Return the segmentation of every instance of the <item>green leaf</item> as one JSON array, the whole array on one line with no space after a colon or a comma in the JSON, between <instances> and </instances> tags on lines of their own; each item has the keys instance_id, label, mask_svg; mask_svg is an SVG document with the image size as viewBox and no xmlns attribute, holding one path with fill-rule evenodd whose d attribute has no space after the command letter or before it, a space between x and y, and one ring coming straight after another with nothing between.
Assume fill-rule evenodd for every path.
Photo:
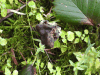
<instances>
[{"instance_id":1,"label":"green leaf","mask_svg":"<svg viewBox=\"0 0 100 75\"><path fill-rule=\"evenodd\" d=\"M32 8L36 8L36 5L34 1L30 1L28 4L29 7Z\"/></svg>"},{"instance_id":2,"label":"green leaf","mask_svg":"<svg viewBox=\"0 0 100 75\"><path fill-rule=\"evenodd\" d=\"M2 17L6 17L7 13L7 9L1 9L1 15Z\"/></svg>"},{"instance_id":3,"label":"green leaf","mask_svg":"<svg viewBox=\"0 0 100 75\"><path fill-rule=\"evenodd\" d=\"M98 57L95 62L95 67L96 69L100 68L100 59Z\"/></svg>"},{"instance_id":4,"label":"green leaf","mask_svg":"<svg viewBox=\"0 0 100 75\"><path fill-rule=\"evenodd\" d=\"M65 45L61 45L61 52L63 53L67 50L67 46Z\"/></svg>"},{"instance_id":5,"label":"green leaf","mask_svg":"<svg viewBox=\"0 0 100 75\"><path fill-rule=\"evenodd\" d=\"M5 3L6 3L6 0L0 0L0 2Z\"/></svg>"},{"instance_id":6,"label":"green leaf","mask_svg":"<svg viewBox=\"0 0 100 75\"><path fill-rule=\"evenodd\" d=\"M43 68L44 67L44 63L41 63L41 68Z\"/></svg>"},{"instance_id":7,"label":"green leaf","mask_svg":"<svg viewBox=\"0 0 100 75\"><path fill-rule=\"evenodd\" d=\"M12 75L18 75L18 71L16 70L14 70Z\"/></svg>"},{"instance_id":8,"label":"green leaf","mask_svg":"<svg viewBox=\"0 0 100 75\"><path fill-rule=\"evenodd\" d=\"M60 36L62 37L60 38L65 38L66 32L62 30L61 31Z\"/></svg>"},{"instance_id":9,"label":"green leaf","mask_svg":"<svg viewBox=\"0 0 100 75\"><path fill-rule=\"evenodd\" d=\"M96 24L99 24L100 22L100 12L99 14L100 10L100 5L99 7L100 3L100 0L91 0L93 1L89 0L56 0L53 2L55 6L53 10L56 12L57 16L58 17L62 20L69 23L74 23L72 24L77 23L85 24L92 25L94 24L92 23ZM94 21L91 21L92 20Z\"/></svg>"},{"instance_id":10,"label":"green leaf","mask_svg":"<svg viewBox=\"0 0 100 75\"><path fill-rule=\"evenodd\" d=\"M2 33L4 31L0 29L0 33Z\"/></svg>"},{"instance_id":11,"label":"green leaf","mask_svg":"<svg viewBox=\"0 0 100 75\"><path fill-rule=\"evenodd\" d=\"M69 31L67 33L67 37L68 41L73 41L75 37L73 32Z\"/></svg>"},{"instance_id":12,"label":"green leaf","mask_svg":"<svg viewBox=\"0 0 100 75\"><path fill-rule=\"evenodd\" d=\"M36 18L36 19L40 21L40 20L44 20L42 15L40 14L42 13L37 13Z\"/></svg>"},{"instance_id":13,"label":"green leaf","mask_svg":"<svg viewBox=\"0 0 100 75\"><path fill-rule=\"evenodd\" d=\"M69 61L72 66L74 66L74 64L70 59Z\"/></svg>"},{"instance_id":14,"label":"green leaf","mask_svg":"<svg viewBox=\"0 0 100 75\"><path fill-rule=\"evenodd\" d=\"M82 33L83 32L78 31L74 31L78 37L81 37Z\"/></svg>"},{"instance_id":15,"label":"green leaf","mask_svg":"<svg viewBox=\"0 0 100 75\"><path fill-rule=\"evenodd\" d=\"M61 71L61 67L58 67L57 65L56 69L57 71Z\"/></svg>"},{"instance_id":16,"label":"green leaf","mask_svg":"<svg viewBox=\"0 0 100 75\"><path fill-rule=\"evenodd\" d=\"M11 59L8 59L7 62L7 67L11 68L12 67L11 64Z\"/></svg>"},{"instance_id":17,"label":"green leaf","mask_svg":"<svg viewBox=\"0 0 100 75\"><path fill-rule=\"evenodd\" d=\"M54 43L54 48L59 48L60 46L60 41L59 43L58 38Z\"/></svg>"},{"instance_id":18,"label":"green leaf","mask_svg":"<svg viewBox=\"0 0 100 75\"><path fill-rule=\"evenodd\" d=\"M89 36L88 36L84 38L84 40L87 44L88 42L88 40Z\"/></svg>"},{"instance_id":19,"label":"green leaf","mask_svg":"<svg viewBox=\"0 0 100 75\"><path fill-rule=\"evenodd\" d=\"M74 42L75 44L78 43L79 43L79 38L76 38Z\"/></svg>"},{"instance_id":20,"label":"green leaf","mask_svg":"<svg viewBox=\"0 0 100 75\"><path fill-rule=\"evenodd\" d=\"M47 67L48 65L48 69L52 69L53 67L53 66L49 61Z\"/></svg>"},{"instance_id":21,"label":"green leaf","mask_svg":"<svg viewBox=\"0 0 100 75\"><path fill-rule=\"evenodd\" d=\"M67 40L64 38L62 39L63 43L66 43L67 45Z\"/></svg>"},{"instance_id":22,"label":"green leaf","mask_svg":"<svg viewBox=\"0 0 100 75\"><path fill-rule=\"evenodd\" d=\"M84 31L84 34L88 34L88 30L86 28Z\"/></svg>"},{"instance_id":23,"label":"green leaf","mask_svg":"<svg viewBox=\"0 0 100 75\"><path fill-rule=\"evenodd\" d=\"M15 4L18 4L18 0L15 0Z\"/></svg>"},{"instance_id":24,"label":"green leaf","mask_svg":"<svg viewBox=\"0 0 100 75\"><path fill-rule=\"evenodd\" d=\"M41 13L44 12L43 9L43 7L40 7L40 11Z\"/></svg>"},{"instance_id":25,"label":"green leaf","mask_svg":"<svg viewBox=\"0 0 100 75\"><path fill-rule=\"evenodd\" d=\"M7 44L7 43L6 39L2 38L0 40L0 44L3 46Z\"/></svg>"},{"instance_id":26,"label":"green leaf","mask_svg":"<svg viewBox=\"0 0 100 75\"><path fill-rule=\"evenodd\" d=\"M27 64L26 61L22 61L21 64L26 65Z\"/></svg>"},{"instance_id":27,"label":"green leaf","mask_svg":"<svg viewBox=\"0 0 100 75\"><path fill-rule=\"evenodd\" d=\"M87 54L91 48L95 43L91 44L90 44L87 49L86 48L85 54Z\"/></svg>"},{"instance_id":28,"label":"green leaf","mask_svg":"<svg viewBox=\"0 0 100 75\"><path fill-rule=\"evenodd\" d=\"M85 38L85 34L84 34L81 36L81 40L83 40Z\"/></svg>"},{"instance_id":29,"label":"green leaf","mask_svg":"<svg viewBox=\"0 0 100 75\"><path fill-rule=\"evenodd\" d=\"M13 0L9 0L10 4L13 4Z\"/></svg>"},{"instance_id":30,"label":"green leaf","mask_svg":"<svg viewBox=\"0 0 100 75\"><path fill-rule=\"evenodd\" d=\"M11 75L11 71L6 67L5 70L5 75Z\"/></svg>"}]
</instances>

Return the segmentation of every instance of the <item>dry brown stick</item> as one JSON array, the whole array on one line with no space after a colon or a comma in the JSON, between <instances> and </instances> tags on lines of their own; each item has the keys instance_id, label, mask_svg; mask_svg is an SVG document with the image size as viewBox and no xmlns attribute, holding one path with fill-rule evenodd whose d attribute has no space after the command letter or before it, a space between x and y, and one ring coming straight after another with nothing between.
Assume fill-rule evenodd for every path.
<instances>
[{"instance_id":1,"label":"dry brown stick","mask_svg":"<svg viewBox=\"0 0 100 75\"><path fill-rule=\"evenodd\" d=\"M19 51L22 57L26 62L27 64L27 62L22 53Z\"/></svg>"},{"instance_id":2,"label":"dry brown stick","mask_svg":"<svg viewBox=\"0 0 100 75\"><path fill-rule=\"evenodd\" d=\"M13 48L11 48L11 51L13 56L12 57L13 61L17 66L18 64L18 63L15 57L15 54Z\"/></svg>"}]
</instances>

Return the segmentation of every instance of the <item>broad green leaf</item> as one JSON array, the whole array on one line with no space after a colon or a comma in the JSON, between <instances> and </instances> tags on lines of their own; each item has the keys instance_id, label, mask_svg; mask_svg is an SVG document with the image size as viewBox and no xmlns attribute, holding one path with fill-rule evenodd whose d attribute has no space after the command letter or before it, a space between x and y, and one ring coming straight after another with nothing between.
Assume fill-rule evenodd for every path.
<instances>
[{"instance_id":1,"label":"broad green leaf","mask_svg":"<svg viewBox=\"0 0 100 75\"><path fill-rule=\"evenodd\" d=\"M36 8L36 5L34 1L30 1L28 4L29 7L32 8Z\"/></svg>"},{"instance_id":2,"label":"broad green leaf","mask_svg":"<svg viewBox=\"0 0 100 75\"><path fill-rule=\"evenodd\" d=\"M58 38L54 43L54 48L59 48L60 46L60 41L59 43Z\"/></svg>"},{"instance_id":3,"label":"broad green leaf","mask_svg":"<svg viewBox=\"0 0 100 75\"><path fill-rule=\"evenodd\" d=\"M63 53L67 50L67 46L65 45L61 45L61 52Z\"/></svg>"},{"instance_id":4,"label":"broad green leaf","mask_svg":"<svg viewBox=\"0 0 100 75\"><path fill-rule=\"evenodd\" d=\"M84 31L84 34L88 34L88 30L86 28Z\"/></svg>"},{"instance_id":5,"label":"broad green leaf","mask_svg":"<svg viewBox=\"0 0 100 75\"><path fill-rule=\"evenodd\" d=\"M95 24L99 24L100 22L100 12L99 14L100 10L100 0L56 0L53 2L55 6L53 10L56 12L57 16L58 17L62 20L69 23L74 23L72 24L76 23L79 23L84 24L93 25L93 22Z\"/></svg>"},{"instance_id":6,"label":"broad green leaf","mask_svg":"<svg viewBox=\"0 0 100 75\"><path fill-rule=\"evenodd\" d=\"M74 42L75 44L78 43L79 43L79 38L76 38Z\"/></svg>"},{"instance_id":7,"label":"broad green leaf","mask_svg":"<svg viewBox=\"0 0 100 75\"><path fill-rule=\"evenodd\" d=\"M40 21L40 20L44 20L42 15L40 14L42 13L37 13L36 18L36 19Z\"/></svg>"},{"instance_id":8,"label":"broad green leaf","mask_svg":"<svg viewBox=\"0 0 100 75\"><path fill-rule=\"evenodd\" d=\"M6 39L2 38L0 40L0 44L3 46L7 44L7 43Z\"/></svg>"},{"instance_id":9,"label":"broad green leaf","mask_svg":"<svg viewBox=\"0 0 100 75\"><path fill-rule=\"evenodd\" d=\"M81 37L82 33L83 32L78 31L74 31L78 37Z\"/></svg>"},{"instance_id":10,"label":"broad green leaf","mask_svg":"<svg viewBox=\"0 0 100 75\"><path fill-rule=\"evenodd\" d=\"M18 75L18 71L16 70L14 70L12 75Z\"/></svg>"},{"instance_id":11,"label":"broad green leaf","mask_svg":"<svg viewBox=\"0 0 100 75\"><path fill-rule=\"evenodd\" d=\"M1 15L2 17L6 17L7 13L7 9L1 9Z\"/></svg>"},{"instance_id":12,"label":"broad green leaf","mask_svg":"<svg viewBox=\"0 0 100 75\"><path fill-rule=\"evenodd\" d=\"M75 37L73 32L69 31L67 33L67 37L68 41L73 41Z\"/></svg>"}]
</instances>

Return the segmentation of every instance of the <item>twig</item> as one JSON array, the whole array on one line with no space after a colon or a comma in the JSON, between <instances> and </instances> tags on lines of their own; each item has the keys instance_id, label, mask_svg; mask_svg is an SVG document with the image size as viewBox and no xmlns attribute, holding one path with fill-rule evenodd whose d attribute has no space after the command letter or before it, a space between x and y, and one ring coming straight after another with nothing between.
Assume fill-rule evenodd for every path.
<instances>
[{"instance_id":1,"label":"twig","mask_svg":"<svg viewBox=\"0 0 100 75\"><path fill-rule=\"evenodd\" d=\"M26 62L27 64L27 62L22 53L19 51L22 57Z\"/></svg>"},{"instance_id":2,"label":"twig","mask_svg":"<svg viewBox=\"0 0 100 75\"><path fill-rule=\"evenodd\" d=\"M11 51L13 56L12 57L13 61L17 66L18 64L18 63L15 57L15 54L13 48L11 48Z\"/></svg>"},{"instance_id":3,"label":"twig","mask_svg":"<svg viewBox=\"0 0 100 75\"><path fill-rule=\"evenodd\" d=\"M50 62L52 63L52 61L49 56L46 50L45 53L46 53L48 57Z\"/></svg>"},{"instance_id":4,"label":"twig","mask_svg":"<svg viewBox=\"0 0 100 75\"><path fill-rule=\"evenodd\" d=\"M4 20L13 15L15 13L12 12L5 17L1 19L0 18L0 23ZM15 10L18 11L22 9L26 6L26 4L25 4L18 9ZM28 4L29 3L28 1L27 5Z\"/></svg>"}]
</instances>

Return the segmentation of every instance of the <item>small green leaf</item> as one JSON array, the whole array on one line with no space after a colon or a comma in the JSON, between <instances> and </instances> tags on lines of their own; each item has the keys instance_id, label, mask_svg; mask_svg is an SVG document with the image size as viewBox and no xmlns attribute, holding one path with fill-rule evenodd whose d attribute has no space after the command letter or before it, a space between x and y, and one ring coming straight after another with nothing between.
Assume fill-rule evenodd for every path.
<instances>
[{"instance_id":1,"label":"small green leaf","mask_svg":"<svg viewBox=\"0 0 100 75\"><path fill-rule=\"evenodd\" d=\"M37 13L36 18L36 19L40 21L40 20L44 20L42 15L39 13Z\"/></svg>"},{"instance_id":2,"label":"small green leaf","mask_svg":"<svg viewBox=\"0 0 100 75\"><path fill-rule=\"evenodd\" d=\"M5 75L11 75L11 71L6 67L5 70Z\"/></svg>"},{"instance_id":3,"label":"small green leaf","mask_svg":"<svg viewBox=\"0 0 100 75\"><path fill-rule=\"evenodd\" d=\"M7 13L7 9L1 9L1 15L2 17L6 17Z\"/></svg>"},{"instance_id":4,"label":"small green leaf","mask_svg":"<svg viewBox=\"0 0 100 75\"><path fill-rule=\"evenodd\" d=\"M79 70L84 70L84 68L78 67L76 68Z\"/></svg>"},{"instance_id":5,"label":"small green leaf","mask_svg":"<svg viewBox=\"0 0 100 75\"><path fill-rule=\"evenodd\" d=\"M44 67L44 63L41 63L41 68L43 68Z\"/></svg>"},{"instance_id":6,"label":"small green leaf","mask_svg":"<svg viewBox=\"0 0 100 75\"><path fill-rule=\"evenodd\" d=\"M53 67L53 66L49 61L48 63L48 69L52 69Z\"/></svg>"},{"instance_id":7,"label":"small green leaf","mask_svg":"<svg viewBox=\"0 0 100 75\"><path fill-rule=\"evenodd\" d=\"M60 38L65 38L66 32L62 30L61 31L60 36L62 37Z\"/></svg>"},{"instance_id":8,"label":"small green leaf","mask_svg":"<svg viewBox=\"0 0 100 75\"><path fill-rule=\"evenodd\" d=\"M88 30L86 28L84 31L84 34L88 34Z\"/></svg>"},{"instance_id":9,"label":"small green leaf","mask_svg":"<svg viewBox=\"0 0 100 75\"><path fill-rule=\"evenodd\" d=\"M22 61L21 64L26 65L27 64L26 61Z\"/></svg>"},{"instance_id":10,"label":"small green leaf","mask_svg":"<svg viewBox=\"0 0 100 75\"><path fill-rule=\"evenodd\" d=\"M36 8L36 5L34 1L30 1L28 4L29 7L32 8Z\"/></svg>"},{"instance_id":11,"label":"small green leaf","mask_svg":"<svg viewBox=\"0 0 100 75\"><path fill-rule=\"evenodd\" d=\"M11 59L8 59L7 62L7 67L11 68L12 67L11 64Z\"/></svg>"},{"instance_id":12,"label":"small green leaf","mask_svg":"<svg viewBox=\"0 0 100 75\"><path fill-rule=\"evenodd\" d=\"M72 66L74 66L74 64L70 59L69 61Z\"/></svg>"},{"instance_id":13,"label":"small green leaf","mask_svg":"<svg viewBox=\"0 0 100 75\"><path fill-rule=\"evenodd\" d=\"M79 43L79 38L76 38L74 42L75 44L78 43Z\"/></svg>"},{"instance_id":14,"label":"small green leaf","mask_svg":"<svg viewBox=\"0 0 100 75\"><path fill-rule=\"evenodd\" d=\"M67 46L65 45L61 45L61 52L63 53L67 50Z\"/></svg>"},{"instance_id":15,"label":"small green leaf","mask_svg":"<svg viewBox=\"0 0 100 75\"><path fill-rule=\"evenodd\" d=\"M57 65L56 69L57 71L61 71L61 67L58 67Z\"/></svg>"},{"instance_id":16,"label":"small green leaf","mask_svg":"<svg viewBox=\"0 0 100 75\"><path fill-rule=\"evenodd\" d=\"M60 41L59 43L58 38L54 43L54 48L59 48L60 46Z\"/></svg>"},{"instance_id":17,"label":"small green leaf","mask_svg":"<svg viewBox=\"0 0 100 75\"><path fill-rule=\"evenodd\" d=\"M7 44L7 43L6 39L2 38L0 40L0 44L3 46Z\"/></svg>"},{"instance_id":18,"label":"small green leaf","mask_svg":"<svg viewBox=\"0 0 100 75\"><path fill-rule=\"evenodd\" d=\"M85 34L83 34L81 38L82 41L85 37Z\"/></svg>"},{"instance_id":19,"label":"small green leaf","mask_svg":"<svg viewBox=\"0 0 100 75\"><path fill-rule=\"evenodd\" d=\"M95 67L96 69L100 68L100 59L98 57L95 62Z\"/></svg>"},{"instance_id":20,"label":"small green leaf","mask_svg":"<svg viewBox=\"0 0 100 75\"><path fill-rule=\"evenodd\" d=\"M15 4L18 4L18 0L15 0Z\"/></svg>"},{"instance_id":21,"label":"small green leaf","mask_svg":"<svg viewBox=\"0 0 100 75\"><path fill-rule=\"evenodd\" d=\"M0 33L2 33L4 31L0 29Z\"/></svg>"},{"instance_id":22,"label":"small green leaf","mask_svg":"<svg viewBox=\"0 0 100 75\"><path fill-rule=\"evenodd\" d=\"M13 0L9 0L10 4L13 4Z\"/></svg>"},{"instance_id":23,"label":"small green leaf","mask_svg":"<svg viewBox=\"0 0 100 75\"><path fill-rule=\"evenodd\" d=\"M67 33L67 37L68 41L73 41L75 37L73 32L69 31Z\"/></svg>"},{"instance_id":24,"label":"small green leaf","mask_svg":"<svg viewBox=\"0 0 100 75\"><path fill-rule=\"evenodd\" d=\"M81 37L82 33L83 32L77 31L75 31L76 35L79 37Z\"/></svg>"},{"instance_id":25,"label":"small green leaf","mask_svg":"<svg viewBox=\"0 0 100 75\"><path fill-rule=\"evenodd\" d=\"M88 42L88 40L89 36L88 36L84 38L84 40L87 44Z\"/></svg>"},{"instance_id":26,"label":"small green leaf","mask_svg":"<svg viewBox=\"0 0 100 75\"><path fill-rule=\"evenodd\" d=\"M43 9L43 7L40 7L40 11L41 13L44 12Z\"/></svg>"},{"instance_id":27,"label":"small green leaf","mask_svg":"<svg viewBox=\"0 0 100 75\"><path fill-rule=\"evenodd\" d=\"M18 71L16 70L14 70L12 75L18 75Z\"/></svg>"},{"instance_id":28,"label":"small green leaf","mask_svg":"<svg viewBox=\"0 0 100 75\"><path fill-rule=\"evenodd\" d=\"M64 38L62 39L63 43L66 43L67 45L67 40Z\"/></svg>"}]
</instances>

